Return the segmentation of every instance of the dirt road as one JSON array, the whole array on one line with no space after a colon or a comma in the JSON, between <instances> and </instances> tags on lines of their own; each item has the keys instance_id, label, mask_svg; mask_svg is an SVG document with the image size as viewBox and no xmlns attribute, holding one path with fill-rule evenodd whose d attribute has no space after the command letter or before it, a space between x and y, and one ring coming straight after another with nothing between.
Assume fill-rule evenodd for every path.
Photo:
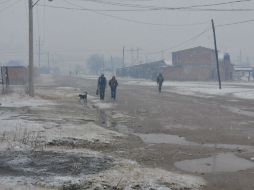
<instances>
[{"instance_id":1,"label":"dirt road","mask_svg":"<svg viewBox=\"0 0 254 190\"><path fill-rule=\"evenodd\" d=\"M199 97L175 94L173 87L165 87L163 93L158 94L156 87L152 86L128 85L124 81L120 81L120 85L118 91L118 98L115 106L113 112L123 113L131 117L128 121L110 124L108 127L120 132L127 133L130 140L126 141L124 145L119 145L117 148L125 151L113 151L116 155L135 160L144 166L164 168L170 171L179 170L184 173L197 174L203 177L208 181L208 185L203 189L212 190L236 190L241 189L250 190L254 189L253 178L254 180L254 173L253 164L249 160L254 157L253 147L254 143L254 102L249 100L240 99L230 96ZM89 94L93 95L95 91L96 80L81 80L75 80L77 87L82 87L89 90ZM211 158L211 160L197 160L197 162L188 162L196 166L191 168L189 164L175 164L183 160L194 160L200 158ZM102 126L111 117L112 110L107 110L103 113L109 116L101 122ZM109 88L105 101L110 103L109 92ZM171 92L164 92L169 89ZM236 158L246 158L244 160Z\"/></svg>"},{"instance_id":2,"label":"dirt road","mask_svg":"<svg viewBox=\"0 0 254 190\"><path fill-rule=\"evenodd\" d=\"M46 183L53 187L57 181L61 184L70 178L75 181L80 181L84 176L89 176L81 186L75 184L64 187L64 189L112 189L121 187L127 189L169 189L173 190L186 189L221 190L253 190L254 168L254 116L253 101L237 98L230 95L216 96L200 96L184 95L177 93L175 87L169 86L163 88L163 92L159 95L156 86L130 83L126 80L119 80L118 97L116 103L109 98L109 88L106 92L106 100L101 103L95 95L97 80L93 78L61 77L51 77L45 76L40 79L36 86L37 97L57 104L35 107L20 106L14 109L3 105L0 112L4 110L8 115L8 119L18 119L22 121L20 125L26 125L25 131L17 132L28 135L28 140L22 135L19 141L16 132L2 133L2 143L10 139L5 136L12 135L13 141L32 147L32 152L22 151L24 147L19 147L18 153L14 145L15 152L7 151L0 152L0 168L4 169L0 176L4 173L21 174L32 184L39 184L44 187ZM82 106L78 101L78 94L83 90L88 91L88 105ZM36 130L36 135L29 136L26 131L30 131L29 122L33 122L30 129ZM56 167L52 169L45 162L53 163ZM17 154L23 162L21 167L17 159ZM40 156L45 161L39 161L37 156ZM1 118L5 118L4 114L0 114ZM30 176L37 175L36 179ZM201 179L205 179L204 184ZM97 165L94 159L98 161Z\"/></svg>"}]
</instances>

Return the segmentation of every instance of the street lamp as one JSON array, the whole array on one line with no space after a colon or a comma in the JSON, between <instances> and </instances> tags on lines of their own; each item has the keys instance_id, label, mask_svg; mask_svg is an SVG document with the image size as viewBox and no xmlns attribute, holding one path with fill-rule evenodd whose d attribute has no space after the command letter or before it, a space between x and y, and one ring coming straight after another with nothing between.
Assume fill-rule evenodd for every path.
<instances>
[{"instance_id":1,"label":"street lamp","mask_svg":"<svg viewBox=\"0 0 254 190\"><path fill-rule=\"evenodd\" d=\"M34 75L33 70L34 72L33 64L34 66L33 61L34 61L33 58L33 7L41 0L37 0L34 4L33 1L34 0L28 0L29 2L29 80L29 96L33 97L34 95ZM50 1L54 1L52 0L47 0Z\"/></svg>"}]
</instances>

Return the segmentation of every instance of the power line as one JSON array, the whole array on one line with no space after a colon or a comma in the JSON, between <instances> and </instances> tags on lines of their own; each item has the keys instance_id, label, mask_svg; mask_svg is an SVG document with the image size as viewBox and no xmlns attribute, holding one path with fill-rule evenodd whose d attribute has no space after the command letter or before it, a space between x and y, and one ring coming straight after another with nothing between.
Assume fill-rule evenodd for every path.
<instances>
[{"instance_id":1,"label":"power line","mask_svg":"<svg viewBox=\"0 0 254 190\"><path fill-rule=\"evenodd\" d=\"M131 19L123 17L113 15L106 13L100 12L96 10L93 9L81 8L68 7L58 6L46 5L46 7L60 9L70 10L87 11L92 12L96 14L104 16L109 17L116 19L133 23L148 25L158 26L173 27L185 27L189 26L202 25L207 23L209 21L198 22L194 23L180 24L169 24L157 23L147 22ZM67 2L66 0L64 1ZM69 1L68 3L70 3Z\"/></svg>"},{"instance_id":2,"label":"power line","mask_svg":"<svg viewBox=\"0 0 254 190\"><path fill-rule=\"evenodd\" d=\"M254 22L254 19L248 19L250 20L246 20L235 22L229 23L216 25L216 27L221 27L234 25L243 24L245 23Z\"/></svg>"},{"instance_id":3,"label":"power line","mask_svg":"<svg viewBox=\"0 0 254 190\"><path fill-rule=\"evenodd\" d=\"M4 1L0 2L0 4L3 4L7 2L11 2L8 0L2 0Z\"/></svg>"},{"instance_id":4,"label":"power line","mask_svg":"<svg viewBox=\"0 0 254 190\"><path fill-rule=\"evenodd\" d=\"M211 30L210 26L201 32L182 42L168 48L160 50L161 51L157 51L148 53L149 54L153 54L162 53L160 52L171 50L179 47L187 43L197 39L210 30Z\"/></svg>"},{"instance_id":5,"label":"power line","mask_svg":"<svg viewBox=\"0 0 254 190\"><path fill-rule=\"evenodd\" d=\"M131 4L124 3L118 2L114 2L98 0L77 0L75 1L80 1L85 2L85 1L102 4L118 6L124 7L135 8L142 8L141 10L137 10L137 11L148 10L184 10L188 9L199 11L199 10L208 11L212 9L192 9L195 8L209 7L216 6L225 5L248 2L253 1L251 0L237 0L225 2L208 4L202 4L185 6L175 7L164 7L149 5ZM237 11L242 10L240 9L236 9ZM226 9L224 9L220 11L224 11ZM249 9L243 9L245 11ZM228 9L231 10L235 10L233 9ZM215 10L217 9L213 9L211 10Z\"/></svg>"},{"instance_id":6,"label":"power line","mask_svg":"<svg viewBox=\"0 0 254 190\"><path fill-rule=\"evenodd\" d=\"M16 5L20 2L22 1L18 0L17 1L13 1L7 6L1 9L0 8L0 13L1 13L9 9L10 8L14 7Z\"/></svg>"}]
</instances>

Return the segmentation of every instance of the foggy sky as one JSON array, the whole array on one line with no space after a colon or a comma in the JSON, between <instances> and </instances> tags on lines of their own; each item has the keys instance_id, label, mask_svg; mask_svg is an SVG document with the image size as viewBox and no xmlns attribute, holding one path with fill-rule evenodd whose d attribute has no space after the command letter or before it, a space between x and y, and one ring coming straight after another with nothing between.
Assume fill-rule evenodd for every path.
<instances>
[{"instance_id":1,"label":"foggy sky","mask_svg":"<svg viewBox=\"0 0 254 190\"><path fill-rule=\"evenodd\" d=\"M106 58L112 56L122 56L122 49L124 45L128 49L132 49L140 48L140 60L145 61L160 59L163 57L169 59L171 51L174 51L201 45L206 47L213 48L213 41L212 30L208 31L202 37L176 48L162 53L158 51L172 47L198 34L207 28L211 26L210 20L213 18L216 24L222 24L235 22L245 20L254 19L254 11L247 12L183 11L152 11L130 12L104 12L104 13L116 16L139 21L161 24L180 25L203 22L206 22L201 25L178 27L155 26L133 23L101 15L94 12L86 11L57 9L43 6L44 4L54 6L75 7L66 2L70 2L78 5L82 8L101 9L131 9L126 7L112 6L79 0L55 0L52 2L41 0L38 6L34 7L34 40L35 66L38 62L38 39L41 38L42 64L45 64L47 52L49 52L51 57L56 63L65 66L71 67L76 64L82 64L90 54L97 53L103 53ZM27 63L28 57L28 0L12 0L4 4L4 0L0 0L0 63L10 60L21 60ZM250 22L244 24L234 25L216 29L217 33L219 51L231 53L232 60L236 62L239 58L240 50L242 51L243 61L248 57L253 64L254 58L253 52L254 48L254 22ZM130 4L152 5L159 6L175 7L200 4L206 4L222 2L229 2L225 0L130 0L104 0L102 1L119 2ZM254 1L210 7L208 8L223 8L227 9L240 8L254 8ZM129 61L131 56L130 52L126 52L126 57ZM15 5L7 9L4 7L15 3ZM157 51L160 53L151 54Z\"/></svg>"}]
</instances>

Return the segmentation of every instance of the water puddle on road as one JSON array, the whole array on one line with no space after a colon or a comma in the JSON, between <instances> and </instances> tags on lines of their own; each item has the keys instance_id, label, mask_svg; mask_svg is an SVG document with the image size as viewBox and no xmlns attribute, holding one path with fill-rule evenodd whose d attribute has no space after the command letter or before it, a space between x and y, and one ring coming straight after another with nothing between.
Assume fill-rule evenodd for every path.
<instances>
[{"instance_id":1,"label":"water puddle on road","mask_svg":"<svg viewBox=\"0 0 254 190\"><path fill-rule=\"evenodd\" d=\"M252 146L243 145L231 144L201 144L189 141L184 138L186 137L180 137L176 135L164 134L144 134L136 133L135 135L139 136L141 138L144 143L151 144L170 144L188 146L198 146L206 148L225 149L233 150L238 151L247 151L249 152L254 151L254 147Z\"/></svg>"},{"instance_id":2,"label":"water puddle on road","mask_svg":"<svg viewBox=\"0 0 254 190\"><path fill-rule=\"evenodd\" d=\"M119 124L118 123L115 127L116 130L121 133L125 134L129 134L133 131L129 129L126 125Z\"/></svg>"},{"instance_id":3,"label":"water puddle on road","mask_svg":"<svg viewBox=\"0 0 254 190\"><path fill-rule=\"evenodd\" d=\"M248 116L253 118L254 116L254 112L245 110L230 106L226 106L228 107L224 107L233 113L237 114L242 115Z\"/></svg>"},{"instance_id":4,"label":"water puddle on road","mask_svg":"<svg viewBox=\"0 0 254 190\"><path fill-rule=\"evenodd\" d=\"M241 170L245 170L249 169L254 168L254 162L238 157L231 153L226 153L224 154L220 154L207 158L180 161L175 163L175 165L178 169L194 173L208 173L227 172L236 172Z\"/></svg>"},{"instance_id":5,"label":"water puddle on road","mask_svg":"<svg viewBox=\"0 0 254 190\"><path fill-rule=\"evenodd\" d=\"M139 136L142 140L144 143L153 144L163 144L161 143L168 144L186 145L198 145L198 144L193 142L187 141L184 137L180 137L175 135L163 134L142 134L136 133L135 135Z\"/></svg>"}]
</instances>

